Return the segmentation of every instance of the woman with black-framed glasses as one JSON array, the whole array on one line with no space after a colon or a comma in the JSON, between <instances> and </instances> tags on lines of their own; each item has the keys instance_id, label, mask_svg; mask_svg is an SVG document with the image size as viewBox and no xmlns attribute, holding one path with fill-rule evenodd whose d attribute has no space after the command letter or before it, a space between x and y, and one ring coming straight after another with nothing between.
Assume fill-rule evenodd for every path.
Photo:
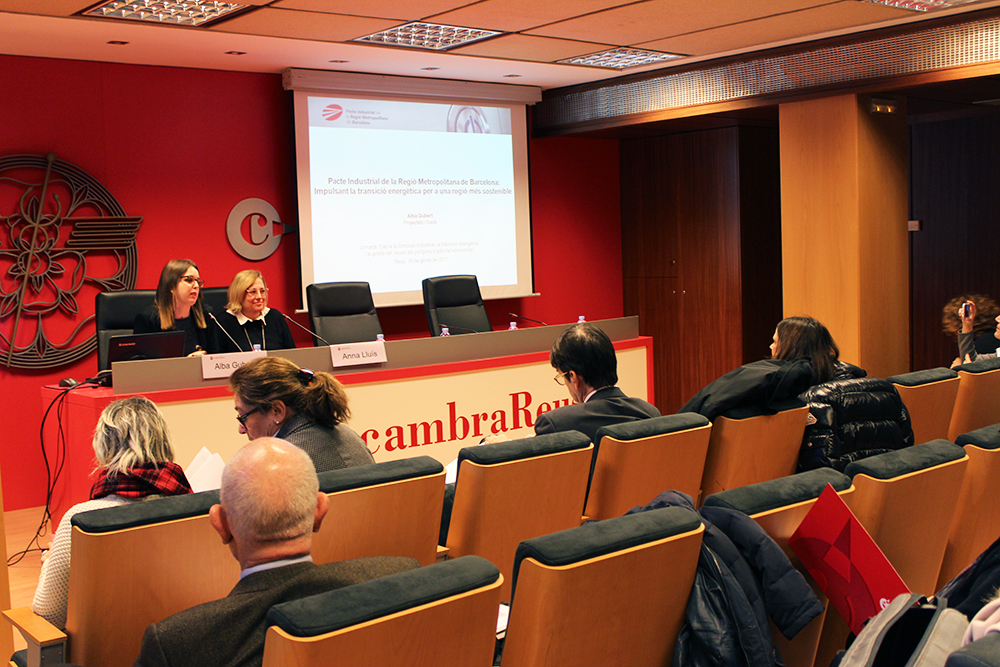
<instances>
[{"instance_id":1,"label":"woman with black-framed glasses","mask_svg":"<svg viewBox=\"0 0 1000 667\"><path fill-rule=\"evenodd\" d=\"M161 272L153 306L146 311L136 315L133 324L133 332L138 334L177 330L185 331L184 355L191 356L219 353L220 349L215 327L208 326L206 308L202 301L202 290L204 284L197 266L190 260L182 259L168 261Z\"/></svg>"},{"instance_id":2,"label":"woman with black-framed glasses","mask_svg":"<svg viewBox=\"0 0 1000 667\"><path fill-rule=\"evenodd\" d=\"M365 465L375 462L372 455L360 436L345 423L350 417L347 395L342 384L330 373L307 370L282 357L270 356L250 361L236 370L230 377L230 388L234 394L234 409L240 432L252 440L263 437L281 438L302 449L310 456L318 472Z\"/></svg>"}]
</instances>

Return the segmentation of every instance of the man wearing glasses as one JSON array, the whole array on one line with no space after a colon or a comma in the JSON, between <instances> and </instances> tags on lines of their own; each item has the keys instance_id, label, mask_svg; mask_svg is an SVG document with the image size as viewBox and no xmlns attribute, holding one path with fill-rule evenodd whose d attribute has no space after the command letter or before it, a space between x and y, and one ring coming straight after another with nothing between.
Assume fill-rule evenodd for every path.
<instances>
[{"instance_id":1,"label":"man wearing glasses","mask_svg":"<svg viewBox=\"0 0 1000 667\"><path fill-rule=\"evenodd\" d=\"M566 387L574 404L542 414L536 420L535 431L537 435L572 430L581 431L592 440L600 428L609 425L660 416L658 409L642 399L627 397L617 386L617 358L612 342L602 330L590 323L579 323L563 332L555 342L550 353L550 362L557 372L555 379L557 383Z\"/></svg>"}]
</instances>

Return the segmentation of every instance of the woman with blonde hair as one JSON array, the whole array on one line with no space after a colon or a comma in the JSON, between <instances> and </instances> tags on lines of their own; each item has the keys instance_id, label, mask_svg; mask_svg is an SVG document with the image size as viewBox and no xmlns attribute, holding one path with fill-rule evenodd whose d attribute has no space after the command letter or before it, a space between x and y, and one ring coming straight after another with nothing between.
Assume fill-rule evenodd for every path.
<instances>
[{"instance_id":1,"label":"woman with blonde hair","mask_svg":"<svg viewBox=\"0 0 1000 667\"><path fill-rule=\"evenodd\" d=\"M204 285L197 266L190 260L183 259L168 261L161 272L153 306L145 312L136 315L133 324L134 333L139 334L178 330L185 331L184 355L195 356L220 352L215 326L208 326L207 317L203 304L201 291Z\"/></svg>"},{"instance_id":2,"label":"woman with blonde hair","mask_svg":"<svg viewBox=\"0 0 1000 667\"><path fill-rule=\"evenodd\" d=\"M234 394L234 403L240 433L245 433L250 440L271 436L283 439L303 449L311 457L318 472L364 465L375 462L372 455L359 435L345 424L350 416L347 396L341 383L332 374L302 369L292 362L281 357L270 356L254 360L237 369L230 377L230 387Z\"/></svg>"},{"instance_id":3,"label":"woman with blonde hair","mask_svg":"<svg viewBox=\"0 0 1000 667\"><path fill-rule=\"evenodd\" d=\"M268 307L268 289L260 270L244 270L236 274L228 290L228 300L226 312L219 315L218 320L225 333L220 334L219 341L223 352L243 352L258 349L265 351L269 350L288 349L296 347L284 315L280 311Z\"/></svg>"},{"instance_id":4,"label":"woman with blonde hair","mask_svg":"<svg viewBox=\"0 0 1000 667\"><path fill-rule=\"evenodd\" d=\"M72 530L71 519L77 513L106 508L166 496L188 494L191 489L182 469L173 461L174 455L165 421L155 403L143 397L133 397L114 401L102 412L94 433L93 446L96 456L98 476L90 492L90 500L71 507L62 518L41 571L32 606L33 611L61 629L65 627L67 609Z\"/></svg>"}]
</instances>

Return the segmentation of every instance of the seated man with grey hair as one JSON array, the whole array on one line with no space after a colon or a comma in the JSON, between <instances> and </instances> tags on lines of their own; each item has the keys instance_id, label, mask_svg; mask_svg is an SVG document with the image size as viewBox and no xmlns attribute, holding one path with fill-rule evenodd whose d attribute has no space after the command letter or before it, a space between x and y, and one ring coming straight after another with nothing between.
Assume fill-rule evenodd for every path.
<instances>
[{"instance_id":1,"label":"seated man with grey hair","mask_svg":"<svg viewBox=\"0 0 1000 667\"><path fill-rule=\"evenodd\" d=\"M142 641L141 652L135 663L137 667L205 665L240 667L262 664L267 611L274 605L418 567L414 559L395 557L363 558L321 565L313 564L310 553L313 532L317 532L328 509L328 497L319 491L317 476L311 460L303 450L277 438L259 438L239 450L226 465L222 479L219 504L210 507L210 522L241 566L240 581L226 598L198 605L148 627Z\"/></svg>"}]
</instances>

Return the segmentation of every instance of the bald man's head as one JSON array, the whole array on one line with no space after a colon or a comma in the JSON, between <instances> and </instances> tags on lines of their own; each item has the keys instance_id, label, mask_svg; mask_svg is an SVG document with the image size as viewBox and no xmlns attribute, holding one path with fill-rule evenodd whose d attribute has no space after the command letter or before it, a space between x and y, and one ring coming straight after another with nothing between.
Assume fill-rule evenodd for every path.
<instances>
[{"instance_id":1,"label":"bald man's head","mask_svg":"<svg viewBox=\"0 0 1000 667\"><path fill-rule=\"evenodd\" d=\"M312 460L303 450L283 440L269 437L253 440L234 454L224 469L220 494L220 502L226 514L231 532L237 541L264 543L271 543L297 539L310 534L313 530L317 506L318 480Z\"/></svg>"}]
</instances>

